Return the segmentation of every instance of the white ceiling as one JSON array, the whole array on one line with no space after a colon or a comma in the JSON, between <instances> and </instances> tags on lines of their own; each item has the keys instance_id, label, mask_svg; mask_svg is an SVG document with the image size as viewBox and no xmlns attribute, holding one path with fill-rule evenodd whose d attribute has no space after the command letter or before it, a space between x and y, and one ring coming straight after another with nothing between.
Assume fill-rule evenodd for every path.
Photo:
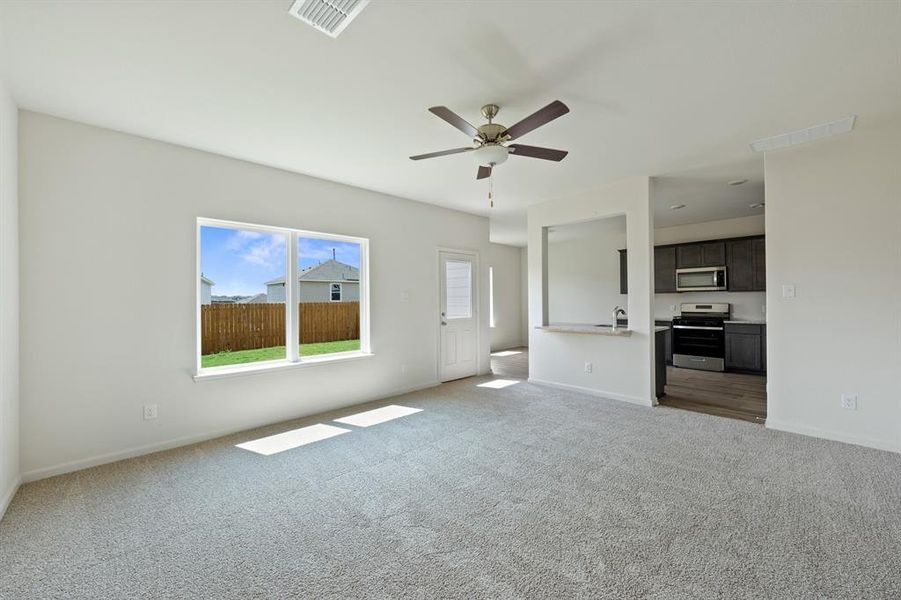
<instances>
[{"instance_id":1,"label":"white ceiling","mask_svg":"<svg viewBox=\"0 0 901 600\"><path fill-rule=\"evenodd\" d=\"M7 0L0 5L7 79L22 107L409 198L491 216L493 241L523 244L526 205L575 193L624 176L680 173L703 165L740 163L752 157L747 144L756 139L858 113L859 124L897 117L901 108L901 2L838 3L548 2L372 2L335 41L287 15L289 1L245 2L34 2ZM488 211L485 182L476 182L474 161L465 154L412 163L408 155L466 145L466 137L426 111L430 105L446 105L474 123L479 121L479 106L491 101L502 105L498 122L509 125L558 97L570 106L572 113L520 139L523 143L570 150L561 164L513 156L495 172L496 210Z\"/></svg>"}]
</instances>

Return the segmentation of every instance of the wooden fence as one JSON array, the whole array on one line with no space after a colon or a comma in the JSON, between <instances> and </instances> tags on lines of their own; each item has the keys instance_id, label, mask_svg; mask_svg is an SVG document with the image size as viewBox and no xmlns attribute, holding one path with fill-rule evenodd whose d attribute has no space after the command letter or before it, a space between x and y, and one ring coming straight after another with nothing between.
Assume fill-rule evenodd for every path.
<instances>
[{"instance_id":1,"label":"wooden fence","mask_svg":"<svg viewBox=\"0 0 901 600\"><path fill-rule=\"evenodd\" d=\"M202 354L280 346L285 345L285 303L261 303L257 304L223 304L201 305L201 338ZM311 343L359 339L359 302L320 302L299 304L299 343Z\"/></svg>"}]
</instances>

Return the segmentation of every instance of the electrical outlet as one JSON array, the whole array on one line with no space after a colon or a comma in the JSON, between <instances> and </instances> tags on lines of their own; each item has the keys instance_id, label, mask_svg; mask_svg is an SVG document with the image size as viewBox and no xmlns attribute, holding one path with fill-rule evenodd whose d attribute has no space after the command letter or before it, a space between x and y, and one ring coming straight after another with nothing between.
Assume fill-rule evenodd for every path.
<instances>
[{"instance_id":1,"label":"electrical outlet","mask_svg":"<svg viewBox=\"0 0 901 600\"><path fill-rule=\"evenodd\" d=\"M782 297L788 299L795 298L796 292L795 285L782 285Z\"/></svg>"},{"instance_id":2,"label":"electrical outlet","mask_svg":"<svg viewBox=\"0 0 901 600\"><path fill-rule=\"evenodd\" d=\"M402 374L406 374L407 370L407 366L406 363L402 363L400 366L401 375Z\"/></svg>"},{"instance_id":3,"label":"electrical outlet","mask_svg":"<svg viewBox=\"0 0 901 600\"><path fill-rule=\"evenodd\" d=\"M857 410L857 402L858 398L857 394L842 394L841 399L841 405L843 409L850 410Z\"/></svg>"},{"instance_id":4,"label":"electrical outlet","mask_svg":"<svg viewBox=\"0 0 901 600\"><path fill-rule=\"evenodd\" d=\"M593 372L592 371L593 366L591 362L585 362L584 368L584 372L589 374Z\"/></svg>"},{"instance_id":5,"label":"electrical outlet","mask_svg":"<svg viewBox=\"0 0 901 600\"><path fill-rule=\"evenodd\" d=\"M676 305L674 304L672 304L669 306L670 312L675 313L676 309Z\"/></svg>"},{"instance_id":6,"label":"electrical outlet","mask_svg":"<svg viewBox=\"0 0 901 600\"><path fill-rule=\"evenodd\" d=\"M143 416L144 420L150 420L158 418L158 404L149 404L143 406Z\"/></svg>"},{"instance_id":7,"label":"electrical outlet","mask_svg":"<svg viewBox=\"0 0 901 600\"><path fill-rule=\"evenodd\" d=\"M400 302L404 303L408 303L410 300L410 295L408 291L402 291L400 294Z\"/></svg>"}]
</instances>

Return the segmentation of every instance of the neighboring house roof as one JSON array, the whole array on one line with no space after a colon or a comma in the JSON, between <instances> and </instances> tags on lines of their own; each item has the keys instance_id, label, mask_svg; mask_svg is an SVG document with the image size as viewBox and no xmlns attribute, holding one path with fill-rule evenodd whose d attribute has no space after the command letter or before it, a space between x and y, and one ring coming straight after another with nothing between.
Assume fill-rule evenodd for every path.
<instances>
[{"instance_id":1,"label":"neighboring house roof","mask_svg":"<svg viewBox=\"0 0 901 600\"><path fill-rule=\"evenodd\" d=\"M359 282L359 268L329 258L326 262L305 269L298 275L298 281L340 282L344 281L351 282ZM284 284L286 278L280 277L267 282L265 285Z\"/></svg>"},{"instance_id":2,"label":"neighboring house roof","mask_svg":"<svg viewBox=\"0 0 901 600\"><path fill-rule=\"evenodd\" d=\"M206 277L202 275L201 276L201 282L207 284L211 286L215 285L215 282Z\"/></svg>"},{"instance_id":3,"label":"neighboring house roof","mask_svg":"<svg viewBox=\"0 0 901 600\"><path fill-rule=\"evenodd\" d=\"M268 297L266 293L258 293L258 294L238 300L236 303L241 304L249 304L264 303L268 303Z\"/></svg>"}]
</instances>

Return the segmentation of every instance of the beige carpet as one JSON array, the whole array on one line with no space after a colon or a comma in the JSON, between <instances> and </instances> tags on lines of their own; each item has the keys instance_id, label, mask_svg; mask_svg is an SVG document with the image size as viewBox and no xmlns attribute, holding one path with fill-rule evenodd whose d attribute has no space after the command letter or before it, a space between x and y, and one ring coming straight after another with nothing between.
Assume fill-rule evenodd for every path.
<instances>
[{"instance_id":1,"label":"beige carpet","mask_svg":"<svg viewBox=\"0 0 901 600\"><path fill-rule=\"evenodd\" d=\"M901 455L765 430L758 425L666 408L650 409L521 383L501 389L478 388L481 379L460 381L380 403L419 408L423 411L363 429L330 421L361 410L347 410L92 469L23 486L0 525L0 598L86 598L897 598L901 597ZM239 448L235 444L321 422L353 430L335 437L265 457Z\"/></svg>"}]
</instances>

